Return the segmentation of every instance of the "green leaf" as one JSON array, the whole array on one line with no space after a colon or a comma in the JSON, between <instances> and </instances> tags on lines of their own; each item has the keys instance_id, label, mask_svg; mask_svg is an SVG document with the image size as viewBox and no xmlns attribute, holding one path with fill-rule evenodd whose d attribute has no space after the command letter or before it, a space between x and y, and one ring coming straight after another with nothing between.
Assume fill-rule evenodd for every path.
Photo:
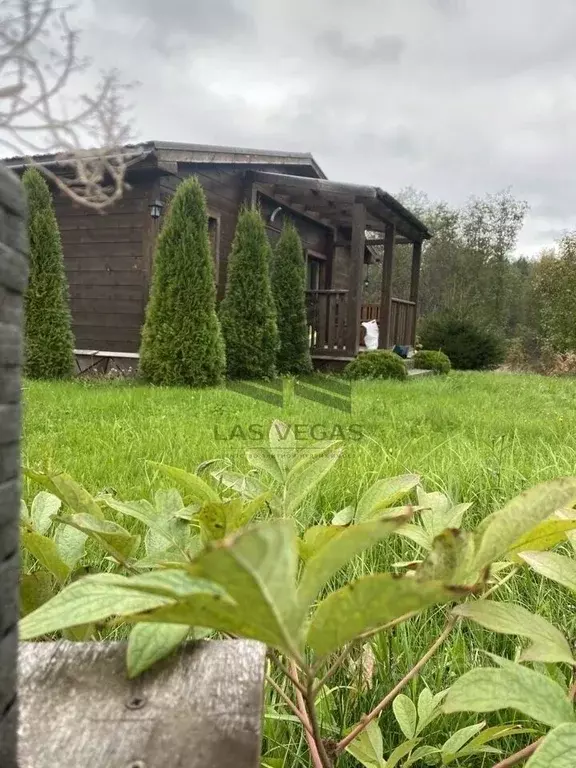
<instances>
[{"instance_id":1,"label":"green leaf","mask_svg":"<svg viewBox=\"0 0 576 768\"><path fill-rule=\"evenodd\" d=\"M458 606L453 610L454 614L474 621L491 631L509 635L517 635L532 640L532 645L522 653L521 660L528 661L553 662L565 662L572 665L576 664L571 651L570 646L563 634L547 620L540 616L532 613L520 605L514 603L498 602L486 600L479 600Z\"/></svg>"},{"instance_id":2,"label":"green leaf","mask_svg":"<svg viewBox=\"0 0 576 768\"><path fill-rule=\"evenodd\" d=\"M148 526L157 535L166 541L164 549L169 545L181 551L185 550L185 536L189 528L184 521L166 519L159 516L155 508L146 500L123 502L109 496L105 501L107 505L116 511L138 520ZM154 540L154 549L161 546L161 542Z\"/></svg>"},{"instance_id":3,"label":"green leaf","mask_svg":"<svg viewBox=\"0 0 576 768\"><path fill-rule=\"evenodd\" d=\"M426 551L431 551L433 544L433 540L426 530L421 525L415 524L405 524L395 532L396 533L410 540L422 549Z\"/></svg>"},{"instance_id":4,"label":"green leaf","mask_svg":"<svg viewBox=\"0 0 576 768\"><path fill-rule=\"evenodd\" d=\"M397 747L389 756L385 763L385 768L395 768L401 760L405 757L420 743L420 739L412 739L404 742Z\"/></svg>"},{"instance_id":5,"label":"green leaf","mask_svg":"<svg viewBox=\"0 0 576 768\"><path fill-rule=\"evenodd\" d=\"M50 538L41 535L35 532L21 531L21 543L34 557L39 563L55 577L60 584L64 584L70 575L70 569L60 557L56 548L54 541Z\"/></svg>"},{"instance_id":6,"label":"green leaf","mask_svg":"<svg viewBox=\"0 0 576 768\"><path fill-rule=\"evenodd\" d=\"M136 624L132 629L129 636L127 647L127 666L129 678L134 678L149 668L158 661L170 655L188 636L190 629L189 625L167 624Z\"/></svg>"},{"instance_id":7,"label":"green leaf","mask_svg":"<svg viewBox=\"0 0 576 768\"><path fill-rule=\"evenodd\" d=\"M475 566L476 540L474 534L463 530L453 529L447 529L435 538L432 549L422 564L417 568L415 576L417 580L439 580L449 585L464 586L472 586L482 580L482 575Z\"/></svg>"},{"instance_id":8,"label":"green leaf","mask_svg":"<svg viewBox=\"0 0 576 768\"><path fill-rule=\"evenodd\" d=\"M284 504L285 515L292 516L304 500L318 485L330 471L340 457L342 449L337 447L334 452L320 457L311 462L297 464L290 472L287 477L285 489Z\"/></svg>"},{"instance_id":9,"label":"green leaf","mask_svg":"<svg viewBox=\"0 0 576 768\"><path fill-rule=\"evenodd\" d=\"M203 503L212 502L216 503L220 502L220 498L217 492L207 483L198 476L181 469L173 467L160 463L150 461L149 463L166 476L179 483L186 489L191 499L198 502Z\"/></svg>"},{"instance_id":10,"label":"green leaf","mask_svg":"<svg viewBox=\"0 0 576 768\"><path fill-rule=\"evenodd\" d=\"M56 514L60 508L62 503L58 497L46 491L42 491L36 495L32 503L30 517L32 525L36 531L41 534L45 534L52 524L52 516Z\"/></svg>"},{"instance_id":11,"label":"green leaf","mask_svg":"<svg viewBox=\"0 0 576 768\"><path fill-rule=\"evenodd\" d=\"M477 556L476 566L482 568L501 558L524 536L559 509L576 503L576 477L567 477L541 484L523 493L511 501L502 509L494 513L484 520L480 529L482 536Z\"/></svg>"},{"instance_id":12,"label":"green leaf","mask_svg":"<svg viewBox=\"0 0 576 768\"><path fill-rule=\"evenodd\" d=\"M543 551L551 549L562 542L566 540L568 532L576 529L576 520L551 519L545 521L533 529L513 544L508 553L509 557L516 562L522 562L518 554L524 551Z\"/></svg>"},{"instance_id":13,"label":"green leaf","mask_svg":"<svg viewBox=\"0 0 576 768\"><path fill-rule=\"evenodd\" d=\"M156 491L154 497L155 507L160 517L175 517L185 506L181 496L177 490L172 488L173 489L161 489Z\"/></svg>"},{"instance_id":14,"label":"green leaf","mask_svg":"<svg viewBox=\"0 0 576 768\"><path fill-rule=\"evenodd\" d=\"M276 419L272 424L269 433L269 440L270 450L277 463L282 473L283 477L282 482L286 474L294 462L296 455L297 442L293 428Z\"/></svg>"},{"instance_id":15,"label":"green leaf","mask_svg":"<svg viewBox=\"0 0 576 768\"><path fill-rule=\"evenodd\" d=\"M409 577L397 577L384 573L364 577L332 593L320 603L311 621L308 634L308 643L317 654L324 656L333 652L360 635L377 628L412 611L423 610L433 605L457 600L463 593L459 590L447 588L440 582L419 582Z\"/></svg>"},{"instance_id":16,"label":"green leaf","mask_svg":"<svg viewBox=\"0 0 576 768\"><path fill-rule=\"evenodd\" d=\"M373 719L360 735L353 740L345 749L366 768L386 768L386 763L383 756L383 741L381 732L377 722Z\"/></svg>"},{"instance_id":17,"label":"green leaf","mask_svg":"<svg viewBox=\"0 0 576 768\"><path fill-rule=\"evenodd\" d=\"M321 590L329 580L354 557L366 549L389 536L407 520L406 516L402 518L384 519L347 527L325 526L316 526L308 529L303 540L303 544L306 560L298 589L298 603L305 612Z\"/></svg>"},{"instance_id":18,"label":"green leaf","mask_svg":"<svg viewBox=\"0 0 576 768\"><path fill-rule=\"evenodd\" d=\"M393 701L392 707L396 719L404 736L409 740L414 738L416 734L417 716L417 711L415 706L409 697L404 694L399 694Z\"/></svg>"},{"instance_id":19,"label":"green leaf","mask_svg":"<svg viewBox=\"0 0 576 768\"><path fill-rule=\"evenodd\" d=\"M348 506L337 513L333 516L332 521L332 525L337 526L344 526L348 525L353 521L355 513L355 508L352 506Z\"/></svg>"},{"instance_id":20,"label":"green leaf","mask_svg":"<svg viewBox=\"0 0 576 768\"><path fill-rule=\"evenodd\" d=\"M242 503L241 499L229 501L226 508L226 528L227 534L233 533L250 523L253 519L272 497L271 492L266 492L246 503Z\"/></svg>"},{"instance_id":21,"label":"green leaf","mask_svg":"<svg viewBox=\"0 0 576 768\"><path fill-rule=\"evenodd\" d=\"M569 589L576 592L576 560L551 552L523 552L518 556L531 567L535 571L541 575L556 582Z\"/></svg>"},{"instance_id":22,"label":"green leaf","mask_svg":"<svg viewBox=\"0 0 576 768\"><path fill-rule=\"evenodd\" d=\"M576 725L570 723L566 723L558 726L547 735L534 754L526 764L525 768L573 768L576 751Z\"/></svg>"},{"instance_id":23,"label":"green leaf","mask_svg":"<svg viewBox=\"0 0 576 768\"><path fill-rule=\"evenodd\" d=\"M464 746L476 735L485 728L487 722L483 721L481 723L475 724L461 729L457 731L448 738L441 748L441 752L443 757L443 764L447 765L454 761L457 755Z\"/></svg>"},{"instance_id":24,"label":"green leaf","mask_svg":"<svg viewBox=\"0 0 576 768\"><path fill-rule=\"evenodd\" d=\"M413 765L419 761L431 756L439 753L440 751L438 748L430 746L424 746L415 750L408 760L404 763L403 768L409 768Z\"/></svg>"},{"instance_id":25,"label":"green leaf","mask_svg":"<svg viewBox=\"0 0 576 768\"><path fill-rule=\"evenodd\" d=\"M141 620L187 624L206 627L261 641L293 656L298 653L300 628L295 619L295 586L297 563L297 540L293 522L289 520L271 520L243 531L204 550L188 568L191 573L221 585L235 602L232 606L220 600L193 601L147 614Z\"/></svg>"},{"instance_id":26,"label":"green leaf","mask_svg":"<svg viewBox=\"0 0 576 768\"><path fill-rule=\"evenodd\" d=\"M58 518L58 522L64 525L69 526L85 534L99 544L104 550L110 554L120 563L133 555L140 545L140 536L132 534L120 525L112 521L95 518L87 514L77 514L67 518Z\"/></svg>"},{"instance_id":27,"label":"green leaf","mask_svg":"<svg viewBox=\"0 0 576 768\"><path fill-rule=\"evenodd\" d=\"M460 677L449 690L443 708L445 713L464 712L462 711L483 713L507 709L516 709L528 717L550 726L555 726L565 722L574 722L573 706L564 690L548 677L513 662L507 662L503 668L482 668L474 669ZM506 660L498 660L499 664Z\"/></svg>"},{"instance_id":28,"label":"green leaf","mask_svg":"<svg viewBox=\"0 0 576 768\"><path fill-rule=\"evenodd\" d=\"M46 571L40 570L33 573L20 575L20 608L22 615L26 615L35 610L50 599L54 595L53 580L52 575Z\"/></svg>"},{"instance_id":29,"label":"green leaf","mask_svg":"<svg viewBox=\"0 0 576 768\"><path fill-rule=\"evenodd\" d=\"M53 539L59 556L72 572L83 557L85 553L85 545L88 537L85 533L69 526L62 525L58 525L54 533Z\"/></svg>"},{"instance_id":30,"label":"green leaf","mask_svg":"<svg viewBox=\"0 0 576 768\"><path fill-rule=\"evenodd\" d=\"M246 451L246 457L249 463L256 469L263 471L271 477L276 482L280 484L284 484L284 473L273 455L267 449L251 449Z\"/></svg>"},{"instance_id":31,"label":"green leaf","mask_svg":"<svg viewBox=\"0 0 576 768\"><path fill-rule=\"evenodd\" d=\"M512 735L519 735L523 734L534 733L534 729L528 729L515 724L511 725L505 724L485 729L469 742L464 749L461 749L458 755L459 758L474 754L486 744L492 741Z\"/></svg>"},{"instance_id":32,"label":"green leaf","mask_svg":"<svg viewBox=\"0 0 576 768\"><path fill-rule=\"evenodd\" d=\"M424 688L420 694L418 700L418 723L416 735L418 735L437 717L441 714L440 706L448 691L443 691L433 695L428 688Z\"/></svg>"},{"instance_id":33,"label":"green leaf","mask_svg":"<svg viewBox=\"0 0 576 768\"><path fill-rule=\"evenodd\" d=\"M365 522L370 520L377 516L380 511L394 505L403 498L404 498L420 483L420 477L416 475L406 475L380 480L375 482L364 494L358 503L355 518L355 522Z\"/></svg>"},{"instance_id":34,"label":"green leaf","mask_svg":"<svg viewBox=\"0 0 576 768\"><path fill-rule=\"evenodd\" d=\"M576 510L572 509L563 509L557 511L556 515L561 519L567 520L576 521ZM567 532L566 535L574 551L576 552L576 531L572 530Z\"/></svg>"},{"instance_id":35,"label":"green leaf","mask_svg":"<svg viewBox=\"0 0 576 768\"><path fill-rule=\"evenodd\" d=\"M127 617L156 609L162 606L175 605L180 595L189 598L194 595L223 599L222 590L205 580L195 579L181 572L163 572L160 581L153 581L154 574L147 574L131 577L125 577L107 573L84 577L67 586L50 600L20 621L20 637L25 640L30 639L71 627L102 621L114 617ZM183 577L189 581L184 582Z\"/></svg>"},{"instance_id":36,"label":"green leaf","mask_svg":"<svg viewBox=\"0 0 576 768\"><path fill-rule=\"evenodd\" d=\"M24 500L25 499L21 499L20 504L20 520L21 524L26 525L30 525L31 523L30 514L27 506Z\"/></svg>"},{"instance_id":37,"label":"green leaf","mask_svg":"<svg viewBox=\"0 0 576 768\"><path fill-rule=\"evenodd\" d=\"M266 492L266 488L252 475L243 475L239 473L235 473L228 470L218 470L212 473L213 477L226 488L233 490L240 494L244 498L253 499L261 495Z\"/></svg>"},{"instance_id":38,"label":"green leaf","mask_svg":"<svg viewBox=\"0 0 576 768\"><path fill-rule=\"evenodd\" d=\"M205 542L220 540L225 537L227 524L226 515L226 504L222 502L203 504L197 515L199 521L202 538Z\"/></svg>"},{"instance_id":39,"label":"green leaf","mask_svg":"<svg viewBox=\"0 0 576 768\"><path fill-rule=\"evenodd\" d=\"M96 500L78 483L65 473L47 474L34 471L30 469L24 469L24 474L37 483L56 496L75 513L86 513L98 518L103 518L103 514Z\"/></svg>"}]
</instances>

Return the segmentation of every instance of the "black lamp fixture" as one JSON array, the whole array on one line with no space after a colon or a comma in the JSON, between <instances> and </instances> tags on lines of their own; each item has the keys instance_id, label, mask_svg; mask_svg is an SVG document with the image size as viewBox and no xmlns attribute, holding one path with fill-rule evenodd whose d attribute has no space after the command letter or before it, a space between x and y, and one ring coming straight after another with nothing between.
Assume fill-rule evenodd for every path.
<instances>
[{"instance_id":1,"label":"black lamp fixture","mask_svg":"<svg viewBox=\"0 0 576 768\"><path fill-rule=\"evenodd\" d=\"M160 199L155 199L149 206L150 214L153 219L158 219L161 215L164 205Z\"/></svg>"}]
</instances>

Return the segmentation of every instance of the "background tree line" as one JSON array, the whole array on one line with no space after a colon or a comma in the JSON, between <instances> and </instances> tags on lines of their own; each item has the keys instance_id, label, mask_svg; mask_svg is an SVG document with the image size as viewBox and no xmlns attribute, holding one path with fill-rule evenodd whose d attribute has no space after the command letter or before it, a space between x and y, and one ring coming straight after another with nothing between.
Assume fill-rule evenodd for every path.
<instances>
[{"instance_id":1,"label":"background tree line","mask_svg":"<svg viewBox=\"0 0 576 768\"><path fill-rule=\"evenodd\" d=\"M509 189L473 198L460 208L433 201L424 193L408 188L396 196L428 225L435 237L424 246L420 287L420 317L425 318L442 313L449 313L457 318L471 320L480 327L495 331L508 341L517 340L529 358L538 357L545 346L556 352L576 351L576 234L566 234L554 247L545 249L534 258L517 257L515 251L528 209L527 203L514 197ZM393 294L401 298L409 298L411 249L408 245L396 248ZM380 297L381 263L368 266L365 302L378 302Z\"/></svg>"}]
</instances>

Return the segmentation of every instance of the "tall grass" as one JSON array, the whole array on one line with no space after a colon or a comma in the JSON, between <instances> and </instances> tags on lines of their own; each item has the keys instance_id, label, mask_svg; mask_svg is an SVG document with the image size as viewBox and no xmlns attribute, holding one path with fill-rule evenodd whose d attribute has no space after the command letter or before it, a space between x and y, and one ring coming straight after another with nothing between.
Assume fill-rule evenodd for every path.
<instances>
[{"instance_id":1,"label":"tall grass","mask_svg":"<svg viewBox=\"0 0 576 768\"><path fill-rule=\"evenodd\" d=\"M349 437L351 424L361 428L362 439L347 439L343 458L316 495L301 512L300 521L303 525L330 519L332 513L354 502L362 491L377 478L411 472L421 474L427 490L443 490L455 500L475 502L469 520L475 522L524 489L549 478L576 473L576 381L524 375L486 374L454 374L445 378L433 377L416 381L358 383L354 389L352 415L293 397L283 410L224 389L200 390L153 388L127 382L26 382L23 462L37 468L67 471L94 493L112 487L122 499L147 497L161 482L146 465L147 458L192 470L201 462L221 456L243 470L248 426L259 425L264 431L275 417L292 424L322 426L327 435L340 432ZM372 689L362 689L357 673L336 675L323 715L325 722L349 727L368 711L420 657L442 629L442 611L438 609L376 639L373 648L378 664ZM491 635L480 628L462 625L424 670L423 679L435 692L443 689L473 664L485 662L481 648L513 657L515 640ZM576 605L568 593L550 586L528 572L505 587L503 597L521 602L562 627L570 637L576 630ZM287 766L308 765L307 751L298 727L285 720L266 720L266 744ZM391 568L394 562L412 557L412 546L396 537L354 561L345 577ZM432 727L429 742L440 743L456 728L479 720L465 716L439 719ZM401 741L391 713L385 711L380 722L388 752ZM476 768L496 762L489 757L466 763ZM407 692L417 695L423 680L413 682ZM506 713L506 721L521 720L513 713ZM504 717L489 716L492 725Z\"/></svg>"}]
</instances>

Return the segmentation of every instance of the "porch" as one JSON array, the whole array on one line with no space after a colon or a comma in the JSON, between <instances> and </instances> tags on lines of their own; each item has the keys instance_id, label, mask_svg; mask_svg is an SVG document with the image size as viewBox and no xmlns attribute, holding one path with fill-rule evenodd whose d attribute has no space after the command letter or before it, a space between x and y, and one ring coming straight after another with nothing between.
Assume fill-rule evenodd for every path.
<instances>
[{"instance_id":1,"label":"porch","mask_svg":"<svg viewBox=\"0 0 576 768\"><path fill-rule=\"evenodd\" d=\"M259 205L269 228L278 232L278 216L283 215L302 223L314 224L324 232L323 245L311 250L305 246L309 263L314 262L314 270L310 269L307 295L308 323L311 352L316 364L333 361L347 361L356 357L361 348L361 323L367 320L377 320L379 325L379 349L389 349L395 345L412 346L415 342L421 257L423 241L432 237L425 225L395 199L379 188L271 172L251 172L247 180L252 203ZM392 284L396 248L400 245L410 245L413 250L409 298L403 299L392 296ZM362 302L366 263L381 260L382 272L379 304L369 304Z\"/></svg>"}]
</instances>

